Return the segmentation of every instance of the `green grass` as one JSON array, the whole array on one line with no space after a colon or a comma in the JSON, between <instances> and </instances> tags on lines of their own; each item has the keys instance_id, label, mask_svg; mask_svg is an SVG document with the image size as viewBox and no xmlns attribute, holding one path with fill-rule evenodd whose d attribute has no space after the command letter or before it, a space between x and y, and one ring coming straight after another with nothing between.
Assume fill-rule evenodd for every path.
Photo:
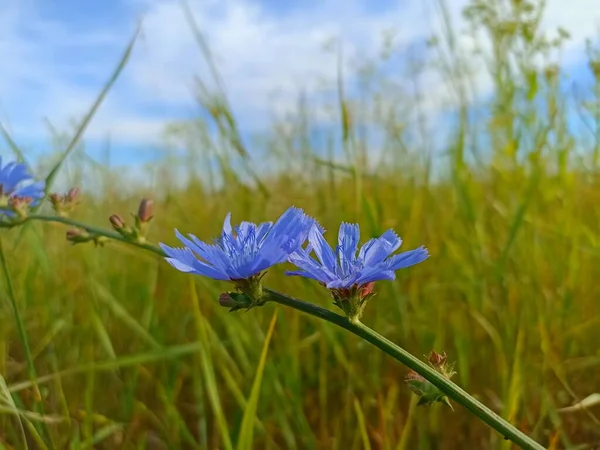
<instances>
[{"instance_id":1,"label":"green grass","mask_svg":"<svg viewBox=\"0 0 600 450\"><path fill-rule=\"evenodd\" d=\"M396 282L380 282L362 321L416 355L443 350L456 362L457 383L549 448L595 448L600 440L600 410L559 411L600 390L600 237L599 132L590 138L571 129L565 103L573 100L559 88L560 68L551 61L535 68L532 55L546 54L546 40L514 31L515 22L534 27L516 5L510 20L492 14L499 2L472 2L481 6L472 13L473 26L493 37L489 73L494 85L490 116L472 118L467 60L457 49L451 23L431 51L459 114L452 130L443 136L448 156L434 164L443 174L431 177L430 133L417 120L424 107L417 95L405 97L386 84L377 61L368 62L375 85L360 98L349 98L340 83L336 103L342 157L309 144L307 127L313 122L311 110L301 106L289 132L274 122L267 153L260 156L242 144L235 120L222 91L214 98L201 89L198 99L218 124L219 139L207 136L202 121L171 126L168 138L188 144L185 163L194 177L187 188L176 187L177 168L173 159L151 169L154 189L125 194L120 190L128 181L107 168L94 168L106 190L86 197L72 217L90 224L109 227L108 216L135 211L142 196L155 197L155 216L148 239L174 244L174 227L206 239L216 236L226 213L232 211L234 220L270 221L293 203L320 220L333 242L340 221L358 221L365 240L393 227L404 239L403 249L426 245L433 256L424 263L398 273ZM218 294L230 286L180 273L150 253L116 244L69 246L61 224L37 223L0 233L7 268L0 280L0 375L0 443L9 448L37 448L45 438L48 448L105 448L416 449L511 448L509 444L462 409L420 408L403 381L407 370L360 340L313 318L273 305L231 315L217 304ZM324 306L332 305L326 290L306 280L283 277L284 267L277 267L265 277L266 286ZM360 131L361 121L368 121L383 134L385 164L375 165L381 155L369 154ZM598 80L583 113L590 128L600 130L600 84ZM77 180L90 165L65 161ZM65 145L74 158L85 150L70 138ZM406 123L416 128L418 139L408 139ZM205 168L208 157L219 162L215 171ZM419 73L409 73L401 80L419 81ZM263 174L271 167L285 168L284 173ZM225 179L225 188L214 187L215 178ZM416 86L425 97L429 86ZM19 149L11 139L6 147Z\"/></svg>"}]
</instances>

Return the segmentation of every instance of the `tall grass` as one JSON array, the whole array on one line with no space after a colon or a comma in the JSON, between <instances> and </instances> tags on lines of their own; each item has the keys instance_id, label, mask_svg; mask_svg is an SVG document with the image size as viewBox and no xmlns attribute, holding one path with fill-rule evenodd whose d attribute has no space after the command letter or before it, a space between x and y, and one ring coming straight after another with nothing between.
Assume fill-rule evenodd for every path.
<instances>
[{"instance_id":1,"label":"tall grass","mask_svg":"<svg viewBox=\"0 0 600 450\"><path fill-rule=\"evenodd\" d=\"M422 59L413 60L402 74L388 74L395 49L387 44L382 58L359 67L360 92L354 96L341 69L331 112L304 100L287 123L274 122L264 146L245 143L223 89L214 93L201 83L198 98L209 118L171 126L168 141L186 147L184 162L189 171L188 184L180 187L181 167L172 159L152 169L152 190L120 191L128 178L98 167L106 190L87 197L73 216L88 223L107 226L109 214L133 211L142 195L158 199L150 240L174 243L173 228L207 238L215 236L227 211L237 220L268 221L292 204L302 207L328 229L331 240L340 221L358 221L365 240L391 227L399 232L407 249L425 244L433 255L426 263L399 273L396 282L381 282L363 321L416 355L443 349L456 364L458 383L549 448L596 449L600 440L599 407L562 411L600 390L600 284L599 200L600 86L597 55L590 43L590 69L596 83L583 104L567 92L558 57L561 42L545 39L537 29L542 6L524 1L473 1L468 11L471 36L487 35L490 46L466 55L442 3L437 10L445 26ZM230 315L216 303L223 284L181 274L151 255L120 246L68 246L60 224L38 224L1 233L10 284L1 279L0 373L7 384L1 391L0 442L7 448L36 448L47 432L53 448L112 448L417 449L510 448L509 444L460 409L453 413L441 407L419 408L402 380L407 371L355 337L292 311L281 309L274 323L274 305ZM265 278L268 286L325 306L331 304L326 291L303 279L287 278L276 268ZM430 122L432 93L447 100L445 130ZM492 85L492 94L474 104L473 86L484 67ZM324 116L338 119L339 127L316 139L314 131ZM23 345L19 321L14 320L12 301L17 305L29 347ZM91 167L71 164L78 178ZM431 151L441 145L443 157Z\"/></svg>"}]
</instances>

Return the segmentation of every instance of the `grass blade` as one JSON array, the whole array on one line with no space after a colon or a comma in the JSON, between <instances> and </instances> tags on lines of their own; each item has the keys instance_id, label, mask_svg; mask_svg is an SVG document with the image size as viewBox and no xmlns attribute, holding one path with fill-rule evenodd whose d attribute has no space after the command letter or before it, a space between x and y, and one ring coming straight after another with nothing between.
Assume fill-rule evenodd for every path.
<instances>
[{"instance_id":1,"label":"grass blade","mask_svg":"<svg viewBox=\"0 0 600 450\"><path fill-rule=\"evenodd\" d=\"M21 436L24 448L28 450L28 445L24 427L21 418L20 414L18 414L18 408L13 399L11 394L8 389L4 378L0 373L0 392L4 398L2 403L6 403L12 412L14 413L19 424L19 429Z\"/></svg>"},{"instance_id":2,"label":"grass blade","mask_svg":"<svg viewBox=\"0 0 600 450\"><path fill-rule=\"evenodd\" d=\"M17 305L11 277L3 248L2 240L0 238L0 261L6 282L6 289L8 298L12 307L20 338L26 358L28 375L33 384L35 397L41 401L35 401L35 412L45 415L44 409L38 387L35 381L37 377L28 336ZM39 426L39 431L52 449L49 431L45 423L40 423L35 427Z\"/></svg>"},{"instance_id":3,"label":"grass blade","mask_svg":"<svg viewBox=\"0 0 600 450\"><path fill-rule=\"evenodd\" d=\"M31 170L31 168L27 162L24 155L22 151L16 143L12 138L8 132L8 131L0 121L0 132L3 136L9 146L19 161L27 166L28 170Z\"/></svg>"},{"instance_id":4,"label":"grass blade","mask_svg":"<svg viewBox=\"0 0 600 450\"><path fill-rule=\"evenodd\" d=\"M93 281L92 283L98 299L108 306L115 315L126 325L142 339L155 349L162 347L142 325L136 320L132 316L106 288L99 283Z\"/></svg>"},{"instance_id":5,"label":"grass blade","mask_svg":"<svg viewBox=\"0 0 600 450\"><path fill-rule=\"evenodd\" d=\"M227 424L221 403L211 354L206 345L207 340L207 332L205 322L199 307L199 302L193 278L190 277L190 289L194 310L194 314L198 332L198 339L205 345L199 345L199 357L202 369L207 395L216 420L219 432L223 441L223 445L227 450L232 450L233 448Z\"/></svg>"},{"instance_id":6,"label":"grass blade","mask_svg":"<svg viewBox=\"0 0 600 450\"><path fill-rule=\"evenodd\" d=\"M200 344L196 342L167 347L154 351L124 356L119 358L83 364L50 374L41 376L33 381L27 381L13 384L9 386L9 391L14 393L20 391L30 388L35 384L37 385L68 376L77 374L86 373L92 370L99 371L112 371L118 368L137 366L148 363L177 358L198 352L201 348Z\"/></svg>"},{"instance_id":7,"label":"grass blade","mask_svg":"<svg viewBox=\"0 0 600 450\"><path fill-rule=\"evenodd\" d=\"M355 411L358 421L358 426L363 446L363 449L367 450L371 450L371 446L366 425L365 420L364 414L360 405L359 399L355 398L353 404L354 402L354 407Z\"/></svg>"},{"instance_id":8,"label":"grass blade","mask_svg":"<svg viewBox=\"0 0 600 450\"><path fill-rule=\"evenodd\" d=\"M266 337L263 346L250 395L247 406L244 412L240 431L236 448L236 450L251 450L252 448L255 419L263 377L268 351L270 341L272 337L277 318L277 309L272 317Z\"/></svg>"}]
</instances>

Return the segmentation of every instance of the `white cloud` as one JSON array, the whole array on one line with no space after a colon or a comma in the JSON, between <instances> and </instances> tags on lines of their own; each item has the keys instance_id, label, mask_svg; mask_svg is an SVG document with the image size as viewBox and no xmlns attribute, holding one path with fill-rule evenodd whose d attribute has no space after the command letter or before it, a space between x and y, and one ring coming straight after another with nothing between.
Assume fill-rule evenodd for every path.
<instances>
[{"instance_id":1,"label":"white cloud","mask_svg":"<svg viewBox=\"0 0 600 450\"><path fill-rule=\"evenodd\" d=\"M370 16L361 10L359 0L328 2L316 10L300 10L288 16L278 16L255 3L231 0L220 3L217 14L214 4L194 3L193 13L208 42L226 86L227 93L235 107L247 119L252 119L259 112L264 112L271 100L280 105L295 103L300 90L314 90L319 79L336 79L336 56L323 52L323 46L329 38L337 38L342 41L345 56L351 58L364 54L371 55L378 50L380 33L386 28L400 27L406 40L412 41L426 30L409 19L416 13L396 3L383 12ZM192 35L178 1L152 2L144 23L145 39L130 68L130 73L139 92L149 92L164 101L189 102L192 74L201 73L206 81L208 74L201 53Z\"/></svg>"},{"instance_id":2,"label":"white cloud","mask_svg":"<svg viewBox=\"0 0 600 450\"><path fill-rule=\"evenodd\" d=\"M0 79L0 119L9 118L12 128L21 140L38 140L46 132L41 119L46 116L60 126L75 116L80 118L91 104L119 58L138 18L137 14L145 12L143 38L138 43L128 66L86 133L87 139L96 140L110 133L114 142L151 143L160 141L163 122L196 108L192 94L194 74L207 80L208 70L177 0L121 0L122 14L128 14L129 21L107 19L101 26L85 28L69 21L69 17L49 18L40 13L41 0L4 0L0 6L0 59L3 63ZM272 108L281 113L294 107L299 91L315 92L319 87L319 79L335 80L336 58L321 49L328 38L341 39L346 59L377 54L382 30L393 28L398 30L401 44L407 45L430 34L434 23L431 2L396 1L369 11L369 0L330 0L304 8L301 1L290 12L279 13L251 0L189 0L193 12L210 45L225 83L228 96L244 127L253 128L263 126ZM573 38L568 48L567 60L576 61L581 58L584 38L595 34L598 16L590 0L571 0L567 9L560 0L549 0L545 23L549 30L561 26L572 32ZM458 23L465 0L447 2L452 16ZM430 96L434 110L443 95L434 91ZM489 82L482 76L481 89L489 89Z\"/></svg>"}]
</instances>

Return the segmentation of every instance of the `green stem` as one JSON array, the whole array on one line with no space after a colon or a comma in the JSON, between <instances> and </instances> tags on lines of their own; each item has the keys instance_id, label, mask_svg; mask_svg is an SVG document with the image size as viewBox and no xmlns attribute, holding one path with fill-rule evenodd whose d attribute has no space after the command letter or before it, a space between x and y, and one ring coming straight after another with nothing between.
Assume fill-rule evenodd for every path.
<instances>
[{"instance_id":1,"label":"green stem","mask_svg":"<svg viewBox=\"0 0 600 450\"><path fill-rule=\"evenodd\" d=\"M262 292L268 301L272 301L292 308L322 319L339 326L362 338L380 349L420 375L431 383L450 398L470 411L480 419L522 449L529 450L544 450L544 447L503 419L454 383L405 350L360 322L351 322L345 317L313 304L302 301L265 288ZM81 228L91 233L138 247L154 253L162 257L166 256L162 249L149 243L144 243L128 240L116 232L107 231L86 225L68 218L54 216L32 215L23 220L30 221L37 220L49 222L55 222Z\"/></svg>"},{"instance_id":2,"label":"green stem","mask_svg":"<svg viewBox=\"0 0 600 450\"><path fill-rule=\"evenodd\" d=\"M156 253L161 256L165 256L165 255L160 248L146 242L142 242L127 239L120 234L116 232L103 229L88 225L66 217L58 216L32 215L24 218L16 225L20 225L30 221L39 221L59 223L82 229L93 235L106 237L106 238L135 246L142 249Z\"/></svg>"},{"instance_id":3,"label":"green stem","mask_svg":"<svg viewBox=\"0 0 600 450\"><path fill-rule=\"evenodd\" d=\"M359 322L352 323L345 317L313 304L302 301L265 288L264 293L268 300L287 306L322 319L339 326L362 338L394 358L426 379L451 399L462 405L491 427L518 446L523 449L530 450L544 450L544 447L516 428L480 402L475 399L457 385L408 352L363 324Z\"/></svg>"}]
</instances>

